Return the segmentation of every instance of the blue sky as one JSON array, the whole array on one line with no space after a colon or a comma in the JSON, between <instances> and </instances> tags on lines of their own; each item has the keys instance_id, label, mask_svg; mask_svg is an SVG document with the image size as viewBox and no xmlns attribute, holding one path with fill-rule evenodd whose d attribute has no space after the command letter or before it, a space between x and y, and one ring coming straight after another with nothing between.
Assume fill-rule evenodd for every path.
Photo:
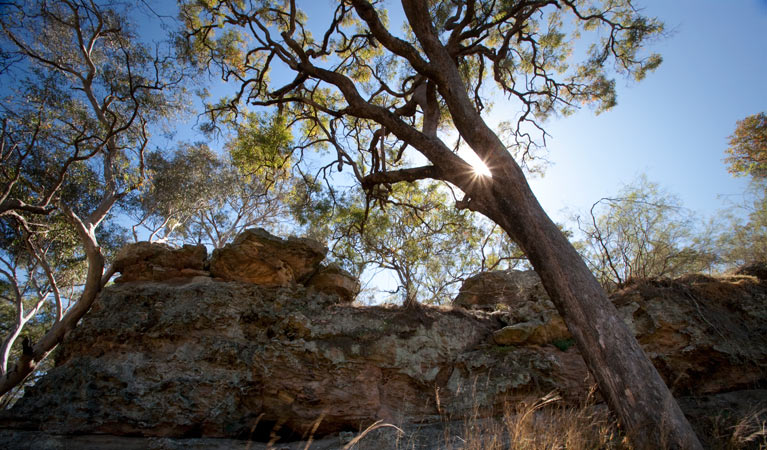
<instances>
[{"instance_id":1,"label":"blue sky","mask_svg":"<svg viewBox=\"0 0 767 450\"><path fill-rule=\"evenodd\" d=\"M640 83L618 77L618 106L597 116L588 107L569 117L551 119L543 125L551 136L544 154L551 163L544 176L530 179L534 191L548 213L559 222L567 222L570 213L584 211L600 198L616 194L622 185L633 181L643 174L680 198L683 204L705 218L741 201L748 181L729 175L723 162L728 137L739 119L767 109L767 0L636 0L634 4L648 15L658 17L666 24L669 35L653 43L648 49L664 56L664 63ZM332 0L313 0L307 8L311 19L321 21L332 13ZM503 100L498 100L492 114L493 118L512 118L517 111L504 109ZM177 138L191 140L200 139L188 130L179 130ZM173 11L173 2L167 2L168 12ZM392 1L394 16L397 2Z\"/></svg>"},{"instance_id":2,"label":"blue sky","mask_svg":"<svg viewBox=\"0 0 767 450\"><path fill-rule=\"evenodd\" d=\"M642 174L680 197L684 205L703 216L710 216L740 200L747 185L745 178L736 179L727 172L723 160L728 138L739 119L767 109L767 0L642 0L635 3L645 8L645 13L663 20L671 34L650 47L664 57L663 64L640 83L618 79L619 94L617 108L597 116L587 108L572 116L547 122L546 129L553 136L548 142L548 158L552 163L543 178L531 180L534 191L547 211L555 220L563 222L567 216L563 209L583 211L599 198L617 193L621 184L631 182Z\"/></svg>"},{"instance_id":3,"label":"blue sky","mask_svg":"<svg viewBox=\"0 0 767 450\"><path fill-rule=\"evenodd\" d=\"M643 174L673 194L678 195L685 206L706 218L740 201L747 186L746 179L730 176L723 162L727 141L738 119L767 109L767 0L638 0L634 3L648 15L658 17L667 25L668 35L649 46L651 51L660 53L664 58L663 64L640 83L618 77L618 106L597 116L587 107L572 116L547 121L544 126L551 136L545 156L551 163L544 177L530 179L534 191L548 213L559 222L566 222L570 212L583 211L600 198L616 194L622 185L633 181ZM313 0L307 12L315 20L321 20L332 13L334 1ZM493 111L494 117L513 117L515 110L504 111L503 100L498 100Z\"/></svg>"}]
</instances>

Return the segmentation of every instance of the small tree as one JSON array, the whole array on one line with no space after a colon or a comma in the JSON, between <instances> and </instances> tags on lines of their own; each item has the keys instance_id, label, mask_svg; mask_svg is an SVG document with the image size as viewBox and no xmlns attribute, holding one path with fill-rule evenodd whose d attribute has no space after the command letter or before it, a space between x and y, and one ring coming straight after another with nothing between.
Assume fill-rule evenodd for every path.
<instances>
[{"instance_id":1,"label":"small tree","mask_svg":"<svg viewBox=\"0 0 767 450\"><path fill-rule=\"evenodd\" d=\"M25 343L14 365L4 362L0 376L0 396L24 380L88 310L111 273L104 273L105 256L103 226L115 204L141 183L150 125L179 111L180 81L184 78L170 48L150 48L138 42L126 14L129 5L123 2L76 0L27 0L3 2L0 26L1 83L9 89L0 106L2 133L0 141L0 218L5 234L2 282L13 294L7 297L15 304L15 322L2 345L6 356L23 329L53 298L55 315L48 328L39 339ZM76 266L81 271L73 278L69 269Z\"/></svg>"},{"instance_id":2,"label":"small tree","mask_svg":"<svg viewBox=\"0 0 767 450\"><path fill-rule=\"evenodd\" d=\"M710 269L716 261L716 255L706 246L707 240L694 232L697 228L692 214L683 208L677 198L661 190L659 186L642 177L634 184L625 186L616 197L603 198L593 204L587 217L577 217L578 228L585 237L583 256L604 287L610 290L621 287L633 279L644 279L654 277L673 276Z\"/></svg>"}]
</instances>

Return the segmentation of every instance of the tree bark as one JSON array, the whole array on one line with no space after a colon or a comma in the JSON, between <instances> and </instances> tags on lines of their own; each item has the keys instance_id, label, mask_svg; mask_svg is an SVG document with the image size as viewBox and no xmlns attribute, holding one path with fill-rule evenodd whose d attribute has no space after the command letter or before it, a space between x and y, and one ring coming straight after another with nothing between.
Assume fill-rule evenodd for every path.
<instances>
[{"instance_id":1,"label":"tree bark","mask_svg":"<svg viewBox=\"0 0 767 450\"><path fill-rule=\"evenodd\" d=\"M84 288L78 300L64 315L61 320L56 322L52 327L32 348L32 352L22 354L12 368L7 371L0 379L0 396L5 394L23 381L64 337L67 332L75 327L80 318L89 310L111 273L104 275L104 258L98 245L95 233L95 227L90 221L82 222L69 208L63 208L76 230L83 244L88 264L88 270Z\"/></svg>"},{"instance_id":2,"label":"tree bark","mask_svg":"<svg viewBox=\"0 0 767 450\"><path fill-rule=\"evenodd\" d=\"M492 178L461 178L458 185L468 196L467 207L483 214L501 226L520 246L541 278L544 287L564 319L603 395L624 426L634 446L639 450L664 448L683 449L702 449L700 442L662 379L592 273L566 238L541 207L531 190L522 171L499 138L485 122L470 99L455 61L441 41L432 23L427 3L419 0L402 0L403 8L413 31L429 59L429 72L446 104L457 130L492 173ZM433 164L444 173L441 163L430 158Z\"/></svg>"}]
</instances>

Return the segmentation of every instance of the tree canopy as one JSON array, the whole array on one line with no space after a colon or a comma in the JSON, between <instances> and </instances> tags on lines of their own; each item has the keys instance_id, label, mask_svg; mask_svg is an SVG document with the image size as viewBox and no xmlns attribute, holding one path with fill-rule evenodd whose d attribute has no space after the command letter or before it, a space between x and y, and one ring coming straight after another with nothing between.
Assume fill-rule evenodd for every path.
<instances>
[{"instance_id":1,"label":"tree canopy","mask_svg":"<svg viewBox=\"0 0 767 450\"><path fill-rule=\"evenodd\" d=\"M767 177L767 114L763 112L746 117L737 122L735 130L729 138L729 146L726 152L728 156L724 159L729 166L729 171L736 175L748 175L756 179L763 180Z\"/></svg>"}]
</instances>

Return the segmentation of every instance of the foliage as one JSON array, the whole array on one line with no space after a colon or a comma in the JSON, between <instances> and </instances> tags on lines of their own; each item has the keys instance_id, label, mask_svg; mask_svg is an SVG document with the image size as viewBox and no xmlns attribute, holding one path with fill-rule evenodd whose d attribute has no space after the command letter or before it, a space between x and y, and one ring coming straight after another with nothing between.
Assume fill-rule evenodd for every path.
<instances>
[{"instance_id":1,"label":"foliage","mask_svg":"<svg viewBox=\"0 0 767 450\"><path fill-rule=\"evenodd\" d=\"M746 117L738 121L734 132L729 138L729 147L726 151L727 155L725 161L729 166L730 173L737 175L749 175L755 179L764 180L767 176L767 114L763 112Z\"/></svg>"},{"instance_id":2,"label":"foliage","mask_svg":"<svg viewBox=\"0 0 767 450\"><path fill-rule=\"evenodd\" d=\"M134 240L145 239L137 232L142 227L150 233L146 240L181 243L202 243L218 248L231 241L236 234L246 228L254 226L275 227L287 217L286 200L291 185L283 173L276 170L269 171L271 179L266 175L266 169L262 169L258 175L247 175L230 161L216 154L204 143L182 144L168 157L159 151L148 153L146 163L149 180L141 190L134 193L126 206L126 211L136 220L133 230ZM242 157L241 164L250 164L255 159Z\"/></svg>"},{"instance_id":3,"label":"foliage","mask_svg":"<svg viewBox=\"0 0 767 450\"><path fill-rule=\"evenodd\" d=\"M722 255L723 262L728 265L734 267L752 263L767 261L767 186L760 182L751 184L749 197L752 197L747 204L742 207L748 214L746 222L741 219L730 214L728 230L721 233L717 241L717 246Z\"/></svg>"},{"instance_id":4,"label":"foliage","mask_svg":"<svg viewBox=\"0 0 767 450\"><path fill-rule=\"evenodd\" d=\"M159 45L151 47L140 42L127 14L137 10L125 2L69 0L56 1L37 0L4 2L0 19L0 54L3 60L0 81L4 88L0 106L1 135L0 140L0 224L3 234L1 282L12 292L2 300L16 311L13 321L2 323L8 331L3 335L1 393L17 384L53 349L67 327L71 327L86 312L101 287L104 261L111 245L120 243L120 229L111 222L111 209L142 182L145 150L149 139L149 129L176 115L182 108L184 68L174 64L173 48ZM14 369L7 366L24 328L31 343Z\"/></svg>"},{"instance_id":5,"label":"foliage","mask_svg":"<svg viewBox=\"0 0 767 450\"><path fill-rule=\"evenodd\" d=\"M366 271L391 270L398 281L397 293L404 304L423 303L439 304L452 301L462 281L480 271L512 267L525 259L520 250L502 234L499 228L467 211L460 211L449 206L449 196L438 183L423 182L394 185L387 195L386 203L378 207L366 202L364 193L354 189L340 194L334 201L328 192L304 192L303 201L294 203L293 210L300 224L307 226L308 234L331 241L331 255L348 270L359 277Z\"/></svg>"},{"instance_id":6,"label":"foliage","mask_svg":"<svg viewBox=\"0 0 767 450\"><path fill-rule=\"evenodd\" d=\"M298 190L304 200L312 199L311 205L297 200L293 209L300 224L322 224L309 230L320 237L332 239L335 256L357 273L373 264L395 271L405 299L437 301L468 273L496 265L481 258L489 242L509 250L502 258L519 257L519 251L498 228L445 206L452 200L444 195L445 185L424 182L401 188L396 182L430 179L445 181L466 193L466 184L480 184L481 178L455 153L467 142L451 133L456 117L434 77L425 70L418 39L407 23L403 34L393 37L378 29L378 24L390 30L389 15L381 3L359 1L338 3L326 28L321 30L294 4L183 1L180 12L188 31L178 42L191 62L220 71L224 80L240 80L240 89L231 97L207 105L208 130L234 122L243 136L230 153L238 166L253 169L286 164L287 159L306 184ZM591 2L587 5L565 4L560 8L489 1L471 2L432 2L428 12L457 63L473 106L480 113L488 108L485 96L500 90L523 112L517 121L502 123L496 133L520 164L527 166L539 144L527 128L542 130L537 122L553 114L567 113L583 105L594 105L600 112L615 104L614 82L607 75L612 68L640 79L661 62L659 55L641 56L642 44L663 31L660 22L638 15L629 2ZM571 59L574 42L584 34L595 36L606 30L607 35L594 39L586 61ZM413 161L424 160L417 151L433 162L450 159L454 173L413 166ZM430 153L417 145L412 131L435 138L439 151ZM293 81L280 83L272 74L289 70L295 73ZM283 123L293 132L289 135L279 134ZM567 15L576 19L572 25L564 26ZM395 126L380 118L388 113ZM244 106L260 108L257 113L247 111ZM315 150L311 157L303 156L306 149ZM459 201L456 206L466 209L470 205Z\"/></svg>"},{"instance_id":7,"label":"foliage","mask_svg":"<svg viewBox=\"0 0 767 450\"><path fill-rule=\"evenodd\" d=\"M652 277L673 276L710 269L717 259L706 236L696 234L696 224L693 216L683 208L677 198L665 192L656 184L648 181L646 177L642 177L635 183L624 187L616 197L601 199L593 205L586 217L577 217L578 228L586 239L581 246L583 255L600 282L608 289L620 288L634 278L644 279Z\"/></svg>"}]
</instances>

